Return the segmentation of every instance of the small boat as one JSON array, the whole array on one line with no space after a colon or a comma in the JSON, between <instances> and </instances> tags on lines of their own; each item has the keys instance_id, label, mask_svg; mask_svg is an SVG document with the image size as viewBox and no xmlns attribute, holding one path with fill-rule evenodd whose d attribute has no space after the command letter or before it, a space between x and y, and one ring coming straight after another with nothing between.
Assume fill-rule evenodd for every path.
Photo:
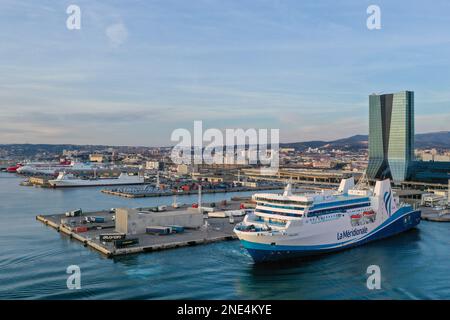
<instances>
[{"instance_id":1,"label":"small boat","mask_svg":"<svg viewBox=\"0 0 450 320\"><path fill-rule=\"evenodd\" d=\"M375 216L377 214L372 210L370 211L365 211L363 214L364 217L369 217L371 218Z\"/></svg>"}]
</instances>

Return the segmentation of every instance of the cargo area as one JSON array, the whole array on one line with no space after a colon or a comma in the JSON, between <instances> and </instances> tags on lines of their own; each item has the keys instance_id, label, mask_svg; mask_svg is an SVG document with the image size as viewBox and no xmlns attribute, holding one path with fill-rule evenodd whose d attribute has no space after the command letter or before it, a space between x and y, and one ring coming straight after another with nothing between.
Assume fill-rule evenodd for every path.
<instances>
[{"instance_id":1,"label":"cargo area","mask_svg":"<svg viewBox=\"0 0 450 320\"><path fill-rule=\"evenodd\" d=\"M109 257L155 251L236 239L233 229L235 225L243 220L245 213L253 206L250 202L240 199L215 203L204 204L200 207L196 204L179 206L181 207L164 206L144 208L114 208L92 212L85 212L80 208L58 214L44 215L38 215L36 219L75 240L79 241L85 246L95 250Z\"/></svg>"}]
</instances>

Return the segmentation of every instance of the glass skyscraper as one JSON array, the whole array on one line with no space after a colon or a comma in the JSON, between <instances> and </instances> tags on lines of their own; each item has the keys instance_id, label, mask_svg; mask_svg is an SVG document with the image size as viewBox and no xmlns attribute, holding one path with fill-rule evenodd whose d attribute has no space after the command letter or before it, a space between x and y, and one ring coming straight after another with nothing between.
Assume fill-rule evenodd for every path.
<instances>
[{"instance_id":1,"label":"glass skyscraper","mask_svg":"<svg viewBox=\"0 0 450 320\"><path fill-rule=\"evenodd\" d=\"M396 183L402 182L410 177L414 158L414 93L411 91L404 91L399 93L378 95L374 94L369 96L369 162L367 172L368 178L373 179L379 179L390 178Z\"/></svg>"}]
</instances>

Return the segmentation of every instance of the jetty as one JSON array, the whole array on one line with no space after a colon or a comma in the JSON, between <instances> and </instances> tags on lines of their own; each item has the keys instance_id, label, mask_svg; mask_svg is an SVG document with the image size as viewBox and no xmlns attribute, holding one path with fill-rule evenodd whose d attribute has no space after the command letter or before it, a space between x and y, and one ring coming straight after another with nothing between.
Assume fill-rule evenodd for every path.
<instances>
[{"instance_id":1,"label":"jetty","mask_svg":"<svg viewBox=\"0 0 450 320\"><path fill-rule=\"evenodd\" d=\"M180 191L151 189L144 187L125 187L104 189L100 191L106 194L128 198L160 197L163 196L184 195L188 195L197 194L199 190ZM238 187L228 188L206 189L202 189L203 194L221 193L238 192L258 191L267 190L280 190L283 188L278 188L275 186L262 186L258 187Z\"/></svg>"},{"instance_id":2,"label":"jetty","mask_svg":"<svg viewBox=\"0 0 450 320\"><path fill-rule=\"evenodd\" d=\"M79 210L72 211L74 216L68 216L64 213L36 216L37 220L61 233L102 254L109 258L122 255L152 252L176 248L237 239L233 231L235 224L243 221L243 216L235 216L231 217L224 214L222 218L218 213L235 212L241 210L241 202L232 200L228 202L224 201L216 206L206 205L200 209L185 205L175 208L162 208L163 206L151 208L121 208L91 212L83 212ZM149 228L165 230L164 227L149 227L157 225L167 226L168 232L157 233L149 232ZM208 217L208 213L215 212L214 217Z\"/></svg>"},{"instance_id":3,"label":"jetty","mask_svg":"<svg viewBox=\"0 0 450 320\"><path fill-rule=\"evenodd\" d=\"M422 220L428 221L439 222L450 222L450 209L446 209L436 210L436 208L428 207L421 207L420 209L422 212L421 216Z\"/></svg>"}]
</instances>

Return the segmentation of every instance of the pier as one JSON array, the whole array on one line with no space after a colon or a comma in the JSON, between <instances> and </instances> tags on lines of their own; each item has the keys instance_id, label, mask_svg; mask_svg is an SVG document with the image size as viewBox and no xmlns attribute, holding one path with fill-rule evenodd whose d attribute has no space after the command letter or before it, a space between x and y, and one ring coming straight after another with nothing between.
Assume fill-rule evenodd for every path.
<instances>
[{"instance_id":1,"label":"pier","mask_svg":"<svg viewBox=\"0 0 450 320\"><path fill-rule=\"evenodd\" d=\"M150 191L146 191L145 188L134 187L120 187L122 188L104 189L100 191L106 194L128 198L160 197L162 196L187 195L198 194L198 190L192 190L179 192L170 190L164 191L162 190L158 191L154 190ZM217 193L238 192L258 191L267 190L282 190L282 187L278 188L275 186L262 186L260 187L241 187L222 189L202 189L203 194Z\"/></svg>"},{"instance_id":2,"label":"pier","mask_svg":"<svg viewBox=\"0 0 450 320\"><path fill-rule=\"evenodd\" d=\"M435 208L427 207L421 207L420 209L422 212L421 216L422 220L437 222L450 222L450 209L436 210Z\"/></svg>"},{"instance_id":3,"label":"pier","mask_svg":"<svg viewBox=\"0 0 450 320\"><path fill-rule=\"evenodd\" d=\"M89 212L83 213L77 217L68 217L64 214L43 215L39 215L35 218L44 224L73 239L78 241L86 247L90 248L104 255L109 258L122 255L151 252L223 241L235 240L237 238L233 231L235 224L243 220L243 217L233 217L233 223L231 223L229 217L223 218L216 217L202 218L206 223L202 226L198 228L185 228L184 232L164 235L147 234L147 233L126 234L126 239L137 239L138 244L133 245L121 248L116 247L114 242L104 242L100 240L100 235L105 234L121 235L116 230L115 214L108 210ZM234 210L239 208L240 202L232 201L221 206L220 210ZM175 212L181 213L193 210L187 210L187 206L176 208L169 211L159 212L161 216ZM84 219L90 216L98 217L104 221L101 223L83 223ZM137 210L135 209L116 209L119 210Z\"/></svg>"}]
</instances>

